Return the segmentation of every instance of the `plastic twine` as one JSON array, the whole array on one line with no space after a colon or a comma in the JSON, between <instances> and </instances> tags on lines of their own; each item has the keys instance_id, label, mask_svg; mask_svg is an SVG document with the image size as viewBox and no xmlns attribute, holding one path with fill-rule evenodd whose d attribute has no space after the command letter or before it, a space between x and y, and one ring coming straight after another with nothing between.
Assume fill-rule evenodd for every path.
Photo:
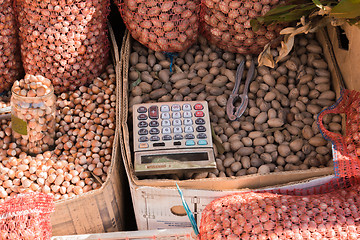
<instances>
[{"instance_id":1,"label":"plastic twine","mask_svg":"<svg viewBox=\"0 0 360 240\"><path fill-rule=\"evenodd\" d=\"M186 211L188 217L190 221L194 231L196 235L199 235L199 232L198 227L195 220L194 216L190 210L187 203L186 202L183 196L183 194L177 183L176 184L177 188L181 198L182 202L183 205Z\"/></svg>"},{"instance_id":2,"label":"plastic twine","mask_svg":"<svg viewBox=\"0 0 360 240\"><path fill-rule=\"evenodd\" d=\"M164 55L169 58L170 58L170 73L172 73L172 69L174 58L175 57L179 56L178 55L178 53L166 52L164 52Z\"/></svg>"}]
</instances>

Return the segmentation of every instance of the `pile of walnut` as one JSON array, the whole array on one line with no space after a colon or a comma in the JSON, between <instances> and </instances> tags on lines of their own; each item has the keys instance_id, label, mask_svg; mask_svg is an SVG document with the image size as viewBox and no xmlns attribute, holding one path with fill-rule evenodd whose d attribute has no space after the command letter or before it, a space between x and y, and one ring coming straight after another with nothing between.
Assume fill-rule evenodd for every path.
<instances>
[{"instance_id":1,"label":"pile of walnut","mask_svg":"<svg viewBox=\"0 0 360 240\"><path fill-rule=\"evenodd\" d=\"M129 112L133 104L157 101L176 101L207 100L209 104L211 123L225 151L222 155L215 147L217 169L213 172L167 176L177 179L236 176L259 173L264 173L325 167L332 165L331 144L322 137L316 122L317 115L323 108L333 105L336 95L331 89L330 73L327 69L327 64L323 58L322 49L312 35L308 34L296 40L294 51L273 69L262 67L257 67L257 75L250 85L248 94L249 98L248 108L239 120L231 122L226 115L225 110L227 101L234 85L236 68L242 59L247 59L246 66L249 67L251 56L230 53L208 44L204 38L199 38L199 45L195 45L186 51L179 54L178 58L174 62L174 73L169 72L170 61L163 54L149 50L135 42L130 57L129 79L131 91ZM325 127L334 132L341 132L341 117L337 115L327 115L324 120ZM278 50L272 50L272 55L278 55ZM242 93L244 85L239 88Z\"/></svg>"},{"instance_id":2,"label":"pile of walnut","mask_svg":"<svg viewBox=\"0 0 360 240\"><path fill-rule=\"evenodd\" d=\"M108 65L106 72L96 79L87 87L83 86L74 91L60 94L57 100L56 136L55 149L35 156L30 156L23 152L12 140L10 120L0 120L0 199L20 193L35 191L54 194L54 200L66 199L101 187L102 183L106 180L111 162L112 147L115 133L116 98L115 87L115 73L112 65ZM7 104L0 102L0 106Z\"/></svg>"}]
</instances>

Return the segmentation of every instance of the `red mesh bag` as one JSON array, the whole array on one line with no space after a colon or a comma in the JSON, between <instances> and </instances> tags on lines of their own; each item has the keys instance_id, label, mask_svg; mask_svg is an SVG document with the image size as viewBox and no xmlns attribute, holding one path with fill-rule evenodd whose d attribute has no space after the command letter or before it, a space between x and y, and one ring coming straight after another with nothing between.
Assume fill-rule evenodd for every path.
<instances>
[{"instance_id":1,"label":"red mesh bag","mask_svg":"<svg viewBox=\"0 0 360 240\"><path fill-rule=\"evenodd\" d=\"M250 20L265 14L272 8L279 5L280 0L249 0L245 1L241 0L233 0L229 1L217 0L202 0L202 4L200 18L200 26L201 32L207 39L210 43L214 44L218 47L227 51L243 54L257 54L261 52L266 44L273 40L272 47L276 47L280 43L280 39L277 39L279 33L285 25L271 25L266 27L262 26L258 31L254 32L251 27Z\"/></svg>"},{"instance_id":2,"label":"red mesh bag","mask_svg":"<svg viewBox=\"0 0 360 240\"><path fill-rule=\"evenodd\" d=\"M205 207L202 213L199 240L216 239L226 239L231 240L240 239L244 240L249 239L261 239L265 240L286 239L300 240L303 239L360 239L360 224L359 220L360 214L359 210L360 206L360 186L358 180L344 181L352 186L348 188L335 190L338 186L342 188L348 186L341 181L336 180L327 184L323 190L334 190L325 193L302 196L287 195L265 192L258 193L250 192L239 193L223 197L215 200ZM298 193L306 193L307 191L298 191ZM314 192L318 192L321 188L317 188Z\"/></svg>"},{"instance_id":3,"label":"red mesh bag","mask_svg":"<svg viewBox=\"0 0 360 240\"><path fill-rule=\"evenodd\" d=\"M335 175L339 177L346 177L359 176L360 174L360 133L360 92L345 89L341 91L341 96L334 105L320 112L317 121L321 132L324 138L331 141L335 149L333 156ZM345 135L343 136L337 133L330 132L324 127L323 122L324 116L331 113L338 114L345 114L346 116Z\"/></svg>"},{"instance_id":4,"label":"red mesh bag","mask_svg":"<svg viewBox=\"0 0 360 240\"><path fill-rule=\"evenodd\" d=\"M55 92L59 93L75 89L80 86L87 84L95 78L101 75L107 64L109 53L109 41L107 35L107 17L109 13L110 0L64 0L60 1L20 0L15 0L20 32L21 52L25 72L32 75L42 75L51 80L54 86Z\"/></svg>"},{"instance_id":5,"label":"red mesh bag","mask_svg":"<svg viewBox=\"0 0 360 240\"><path fill-rule=\"evenodd\" d=\"M0 213L1 217L0 222L0 239L5 240L31 240L46 240L51 238L52 229L51 231L50 215L54 210L53 195L40 193L29 193L25 194L20 194L10 198L0 205Z\"/></svg>"},{"instance_id":6,"label":"red mesh bag","mask_svg":"<svg viewBox=\"0 0 360 240\"><path fill-rule=\"evenodd\" d=\"M149 1L143 0L117 0L117 4L125 24L130 32L133 38L154 51L177 52L181 52L194 44L198 36L199 23L198 18L200 7L200 0L153 0Z\"/></svg>"},{"instance_id":7,"label":"red mesh bag","mask_svg":"<svg viewBox=\"0 0 360 240\"><path fill-rule=\"evenodd\" d=\"M19 79L22 74L22 67L20 55L20 45L19 45L17 29L13 7L13 0L0 0L0 93L10 90L12 85L15 80Z\"/></svg>"}]
</instances>

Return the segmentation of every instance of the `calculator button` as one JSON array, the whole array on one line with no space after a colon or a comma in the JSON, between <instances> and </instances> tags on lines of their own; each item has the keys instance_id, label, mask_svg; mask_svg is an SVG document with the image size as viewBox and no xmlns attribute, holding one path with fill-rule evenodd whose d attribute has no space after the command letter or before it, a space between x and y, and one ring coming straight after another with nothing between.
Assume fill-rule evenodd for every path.
<instances>
[{"instance_id":1,"label":"calculator button","mask_svg":"<svg viewBox=\"0 0 360 240\"><path fill-rule=\"evenodd\" d=\"M191 105L189 104L184 104L182 108L184 112L185 111L191 111Z\"/></svg>"},{"instance_id":2,"label":"calculator button","mask_svg":"<svg viewBox=\"0 0 360 240\"><path fill-rule=\"evenodd\" d=\"M169 106L167 105L162 105L160 109L161 112L169 112L170 110Z\"/></svg>"},{"instance_id":3,"label":"calculator button","mask_svg":"<svg viewBox=\"0 0 360 240\"><path fill-rule=\"evenodd\" d=\"M192 134L186 134L185 137L185 139L193 139L196 137Z\"/></svg>"},{"instance_id":4,"label":"calculator button","mask_svg":"<svg viewBox=\"0 0 360 240\"><path fill-rule=\"evenodd\" d=\"M208 136L204 133L199 133L197 136L198 139L206 139L207 137Z\"/></svg>"},{"instance_id":5,"label":"calculator button","mask_svg":"<svg viewBox=\"0 0 360 240\"><path fill-rule=\"evenodd\" d=\"M158 107L156 106L150 106L149 109L149 118L152 119L158 119L159 117Z\"/></svg>"},{"instance_id":6,"label":"calculator button","mask_svg":"<svg viewBox=\"0 0 360 240\"><path fill-rule=\"evenodd\" d=\"M138 124L139 129L140 128L143 128L148 126L147 122L143 121L140 121Z\"/></svg>"},{"instance_id":7,"label":"calculator button","mask_svg":"<svg viewBox=\"0 0 360 240\"><path fill-rule=\"evenodd\" d=\"M202 118L197 118L195 121L196 124L199 125L204 125L205 124L205 120Z\"/></svg>"},{"instance_id":8,"label":"calculator button","mask_svg":"<svg viewBox=\"0 0 360 240\"><path fill-rule=\"evenodd\" d=\"M159 141L160 139L160 137L158 136L151 136L150 139L150 141Z\"/></svg>"},{"instance_id":9,"label":"calculator button","mask_svg":"<svg viewBox=\"0 0 360 240\"><path fill-rule=\"evenodd\" d=\"M198 145L207 145L207 140L199 140L198 143Z\"/></svg>"},{"instance_id":10,"label":"calculator button","mask_svg":"<svg viewBox=\"0 0 360 240\"><path fill-rule=\"evenodd\" d=\"M171 128L169 127L165 127L162 129L162 133L165 134L171 134Z\"/></svg>"},{"instance_id":11,"label":"calculator button","mask_svg":"<svg viewBox=\"0 0 360 240\"><path fill-rule=\"evenodd\" d=\"M203 126L198 126L197 128L196 126L196 131L199 132L205 132L206 130L207 129Z\"/></svg>"},{"instance_id":12,"label":"calculator button","mask_svg":"<svg viewBox=\"0 0 360 240\"><path fill-rule=\"evenodd\" d=\"M183 115L184 118L191 118L192 117L192 113L190 112L184 112Z\"/></svg>"},{"instance_id":13,"label":"calculator button","mask_svg":"<svg viewBox=\"0 0 360 240\"><path fill-rule=\"evenodd\" d=\"M181 142L177 141L179 142L176 142L172 143L176 146L182 145L181 144Z\"/></svg>"},{"instance_id":14,"label":"calculator button","mask_svg":"<svg viewBox=\"0 0 360 240\"><path fill-rule=\"evenodd\" d=\"M174 111L177 112L181 110L181 108L179 104L173 104L171 108L173 112Z\"/></svg>"},{"instance_id":15,"label":"calculator button","mask_svg":"<svg viewBox=\"0 0 360 240\"><path fill-rule=\"evenodd\" d=\"M171 125L170 120L162 120L162 124L160 124L164 127L169 126Z\"/></svg>"},{"instance_id":16,"label":"calculator button","mask_svg":"<svg viewBox=\"0 0 360 240\"><path fill-rule=\"evenodd\" d=\"M143 106L140 106L137 110L138 113L146 113L147 112L147 108Z\"/></svg>"},{"instance_id":17,"label":"calculator button","mask_svg":"<svg viewBox=\"0 0 360 240\"><path fill-rule=\"evenodd\" d=\"M159 125L160 124L156 121L151 121L149 124L150 127L158 127Z\"/></svg>"},{"instance_id":18,"label":"calculator button","mask_svg":"<svg viewBox=\"0 0 360 240\"><path fill-rule=\"evenodd\" d=\"M148 130L146 129L140 129L138 132L139 135L147 135L148 134Z\"/></svg>"},{"instance_id":19,"label":"calculator button","mask_svg":"<svg viewBox=\"0 0 360 240\"><path fill-rule=\"evenodd\" d=\"M149 132L151 135L159 134L160 132L158 128L151 128Z\"/></svg>"},{"instance_id":20,"label":"calculator button","mask_svg":"<svg viewBox=\"0 0 360 240\"><path fill-rule=\"evenodd\" d=\"M139 142L147 142L148 141L148 137L144 136L142 136L139 138Z\"/></svg>"},{"instance_id":21,"label":"calculator button","mask_svg":"<svg viewBox=\"0 0 360 240\"><path fill-rule=\"evenodd\" d=\"M180 127L174 127L174 133L182 133L182 128Z\"/></svg>"},{"instance_id":22,"label":"calculator button","mask_svg":"<svg viewBox=\"0 0 360 240\"><path fill-rule=\"evenodd\" d=\"M139 148L148 148L149 147L148 143L140 143L139 146Z\"/></svg>"},{"instance_id":23,"label":"calculator button","mask_svg":"<svg viewBox=\"0 0 360 240\"><path fill-rule=\"evenodd\" d=\"M195 117L204 117L204 112L200 111L196 111L195 113Z\"/></svg>"},{"instance_id":24,"label":"calculator button","mask_svg":"<svg viewBox=\"0 0 360 240\"><path fill-rule=\"evenodd\" d=\"M177 119L181 118L181 113L179 112L173 112L172 114L172 118Z\"/></svg>"},{"instance_id":25,"label":"calculator button","mask_svg":"<svg viewBox=\"0 0 360 240\"><path fill-rule=\"evenodd\" d=\"M155 143L154 142L153 147L155 147L165 146L165 143L164 142L158 142L160 143Z\"/></svg>"},{"instance_id":26,"label":"calculator button","mask_svg":"<svg viewBox=\"0 0 360 240\"><path fill-rule=\"evenodd\" d=\"M186 146L194 146L195 144L196 143L192 140L187 140L185 143Z\"/></svg>"},{"instance_id":27,"label":"calculator button","mask_svg":"<svg viewBox=\"0 0 360 240\"><path fill-rule=\"evenodd\" d=\"M194 132L194 130L192 126L185 126L184 131L186 133L190 133Z\"/></svg>"},{"instance_id":28,"label":"calculator button","mask_svg":"<svg viewBox=\"0 0 360 240\"><path fill-rule=\"evenodd\" d=\"M180 119L174 119L173 122L173 126L180 126L182 123Z\"/></svg>"},{"instance_id":29,"label":"calculator button","mask_svg":"<svg viewBox=\"0 0 360 240\"><path fill-rule=\"evenodd\" d=\"M139 114L138 116L138 120L147 120L147 115L145 114Z\"/></svg>"},{"instance_id":30,"label":"calculator button","mask_svg":"<svg viewBox=\"0 0 360 240\"><path fill-rule=\"evenodd\" d=\"M183 136L178 134L177 134L175 135L174 136L174 140L182 140L183 138Z\"/></svg>"},{"instance_id":31,"label":"calculator button","mask_svg":"<svg viewBox=\"0 0 360 240\"><path fill-rule=\"evenodd\" d=\"M192 125L193 123L192 119L184 119L184 125Z\"/></svg>"},{"instance_id":32,"label":"calculator button","mask_svg":"<svg viewBox=\"0 0 360 240\"><path fill-rule=\"evenodd\" d=\"M167 141L168 141L172 140L172 136L170 135L163 135L162 138L162 140Z\"/></svg>"},{"instance_id":33,"label":"calculator button","mask_svg":"<svg viewBox=\"0 0 360 240\"><path fill-rule=\"evenodd\" d=\"M202 104L196 104L195 106L194 104L194 109L197 110L202 110L204 108Z\"/></svg>"},{"instance_id":34,"label":"calculator button","mask_svg":"<svg viewBox=\"0 0 360 240\"><path fill-rule=\"evenodd\" d=\"M170 114L168 113L161 113L161 119L170 119Z\"/></svg>"}]
</instances>

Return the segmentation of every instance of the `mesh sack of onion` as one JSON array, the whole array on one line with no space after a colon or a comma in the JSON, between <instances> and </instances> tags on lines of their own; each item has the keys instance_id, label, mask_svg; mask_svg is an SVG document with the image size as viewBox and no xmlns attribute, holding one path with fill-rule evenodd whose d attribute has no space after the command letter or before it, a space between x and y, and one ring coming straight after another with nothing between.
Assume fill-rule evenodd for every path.
<instances>
[{"instance_id":1,"label":"mesh sack of onion","mask_svg":"<svg viewBox=\"0 0 360 240\"><path fill-rule=\"evenodd\" d=\"M199 22L200 0L155 0L151 1L139 0L117 0L117 4L125 24L130 32L133 38L150 49L155 51L174 52L181 52L194 44L198 36Z\"/></svg>"},{"instance_id":2,"label":"mesh sack of onion","mask_svg":"<svg viewBox=\"0 0 360 240\"><path fill-rule=\"evenodd\" d=\"M59 93L76 89L80 86L88 84L93 79L99 76L105 69L109 56L109 41L107 35L107 18L110 8L110 0L57 0L51 1L29 0L15 0L15 8L19 25L19 34L21 46L21 53L25 72L32 75L42 75L51 80L54 86L55 93Z\"/></svg>"},{"instance_id":3,"label":"mesh sack of onion","mask_svg":"<svg viewBox=\"0 0 360 240\"><path fill-rule=\"evenodd\" d=\"M335 175L339 177L346 177L359 176L360 174L360 123L360 92L344 89L341 92L341 96L335 104L328 108L323 110L318 116L317 123L324 138L331 141L334 147L334 158L333 156ZM327 114L345 114L346 118L344 136L327 130L324 126L323 121Z\"/></svg>"},{"instance_id":4,"label":"mesh sack of onion","mask_svg":"<svg viewBox=\"0 0 360 240\"><path fill-rule=\"evenodd\" d=\"M25 194L22 194L9 198L4 202L0 204L0 239L5 240L25 239L38 240L47 240L51 238L52 230L50 220L50 215L54 210L53 196L51 194L35 193L29 193Z\"/></svg>"},{"instance_id":5,"label":"mesh sack of onion","mask_svg":"<svg viewBox=\"0 0 360 240\"><path fill-rule=\"evenodd\" d=\"M22 74L22 67L20 55L20 47L18 37L16 21L13 6L13 0L0 0L0 59L0 94L10 89L14 81L18 79Z\"/></svg>"},{"instance_id":6,"label":"mesh sack of onion","mask_svg":"<svg viewBox=\"0 0 360 240\"><path fill-rule=\"evenodd\" d=\"M200 31L207 39L211 43L227 51L243 54L256 54L260 53L265 45L271 41L272 48L280 44L279 34L285 25L281 24L272 24L268 26L261 26L256 32L252 30L250 22L251 20L264 15L270 10L284 1L276 0L232 0L228 1L218 0L202 0L202 4L200 16Z\"/></svg>"},{"instance_id":7,"label":"mesh sack of onion","mask_svg":"<svg viewBox=\"0 0 360 240\"><path fill-rule=\"evenodd\" d=\"M274 192L250 192L238 193L217 199L207 205L202 214L199 238L201 240L214 239L240 239L244 240L249 239L269 240L282 239L291 239L295 240L308 239L360 239L360 216L359 212L360 204L360 185L358 179L337 179L313 189L299 189L281 194ZM312 195L306 195L310 191Z\"/></svg>"}]
</instances>

